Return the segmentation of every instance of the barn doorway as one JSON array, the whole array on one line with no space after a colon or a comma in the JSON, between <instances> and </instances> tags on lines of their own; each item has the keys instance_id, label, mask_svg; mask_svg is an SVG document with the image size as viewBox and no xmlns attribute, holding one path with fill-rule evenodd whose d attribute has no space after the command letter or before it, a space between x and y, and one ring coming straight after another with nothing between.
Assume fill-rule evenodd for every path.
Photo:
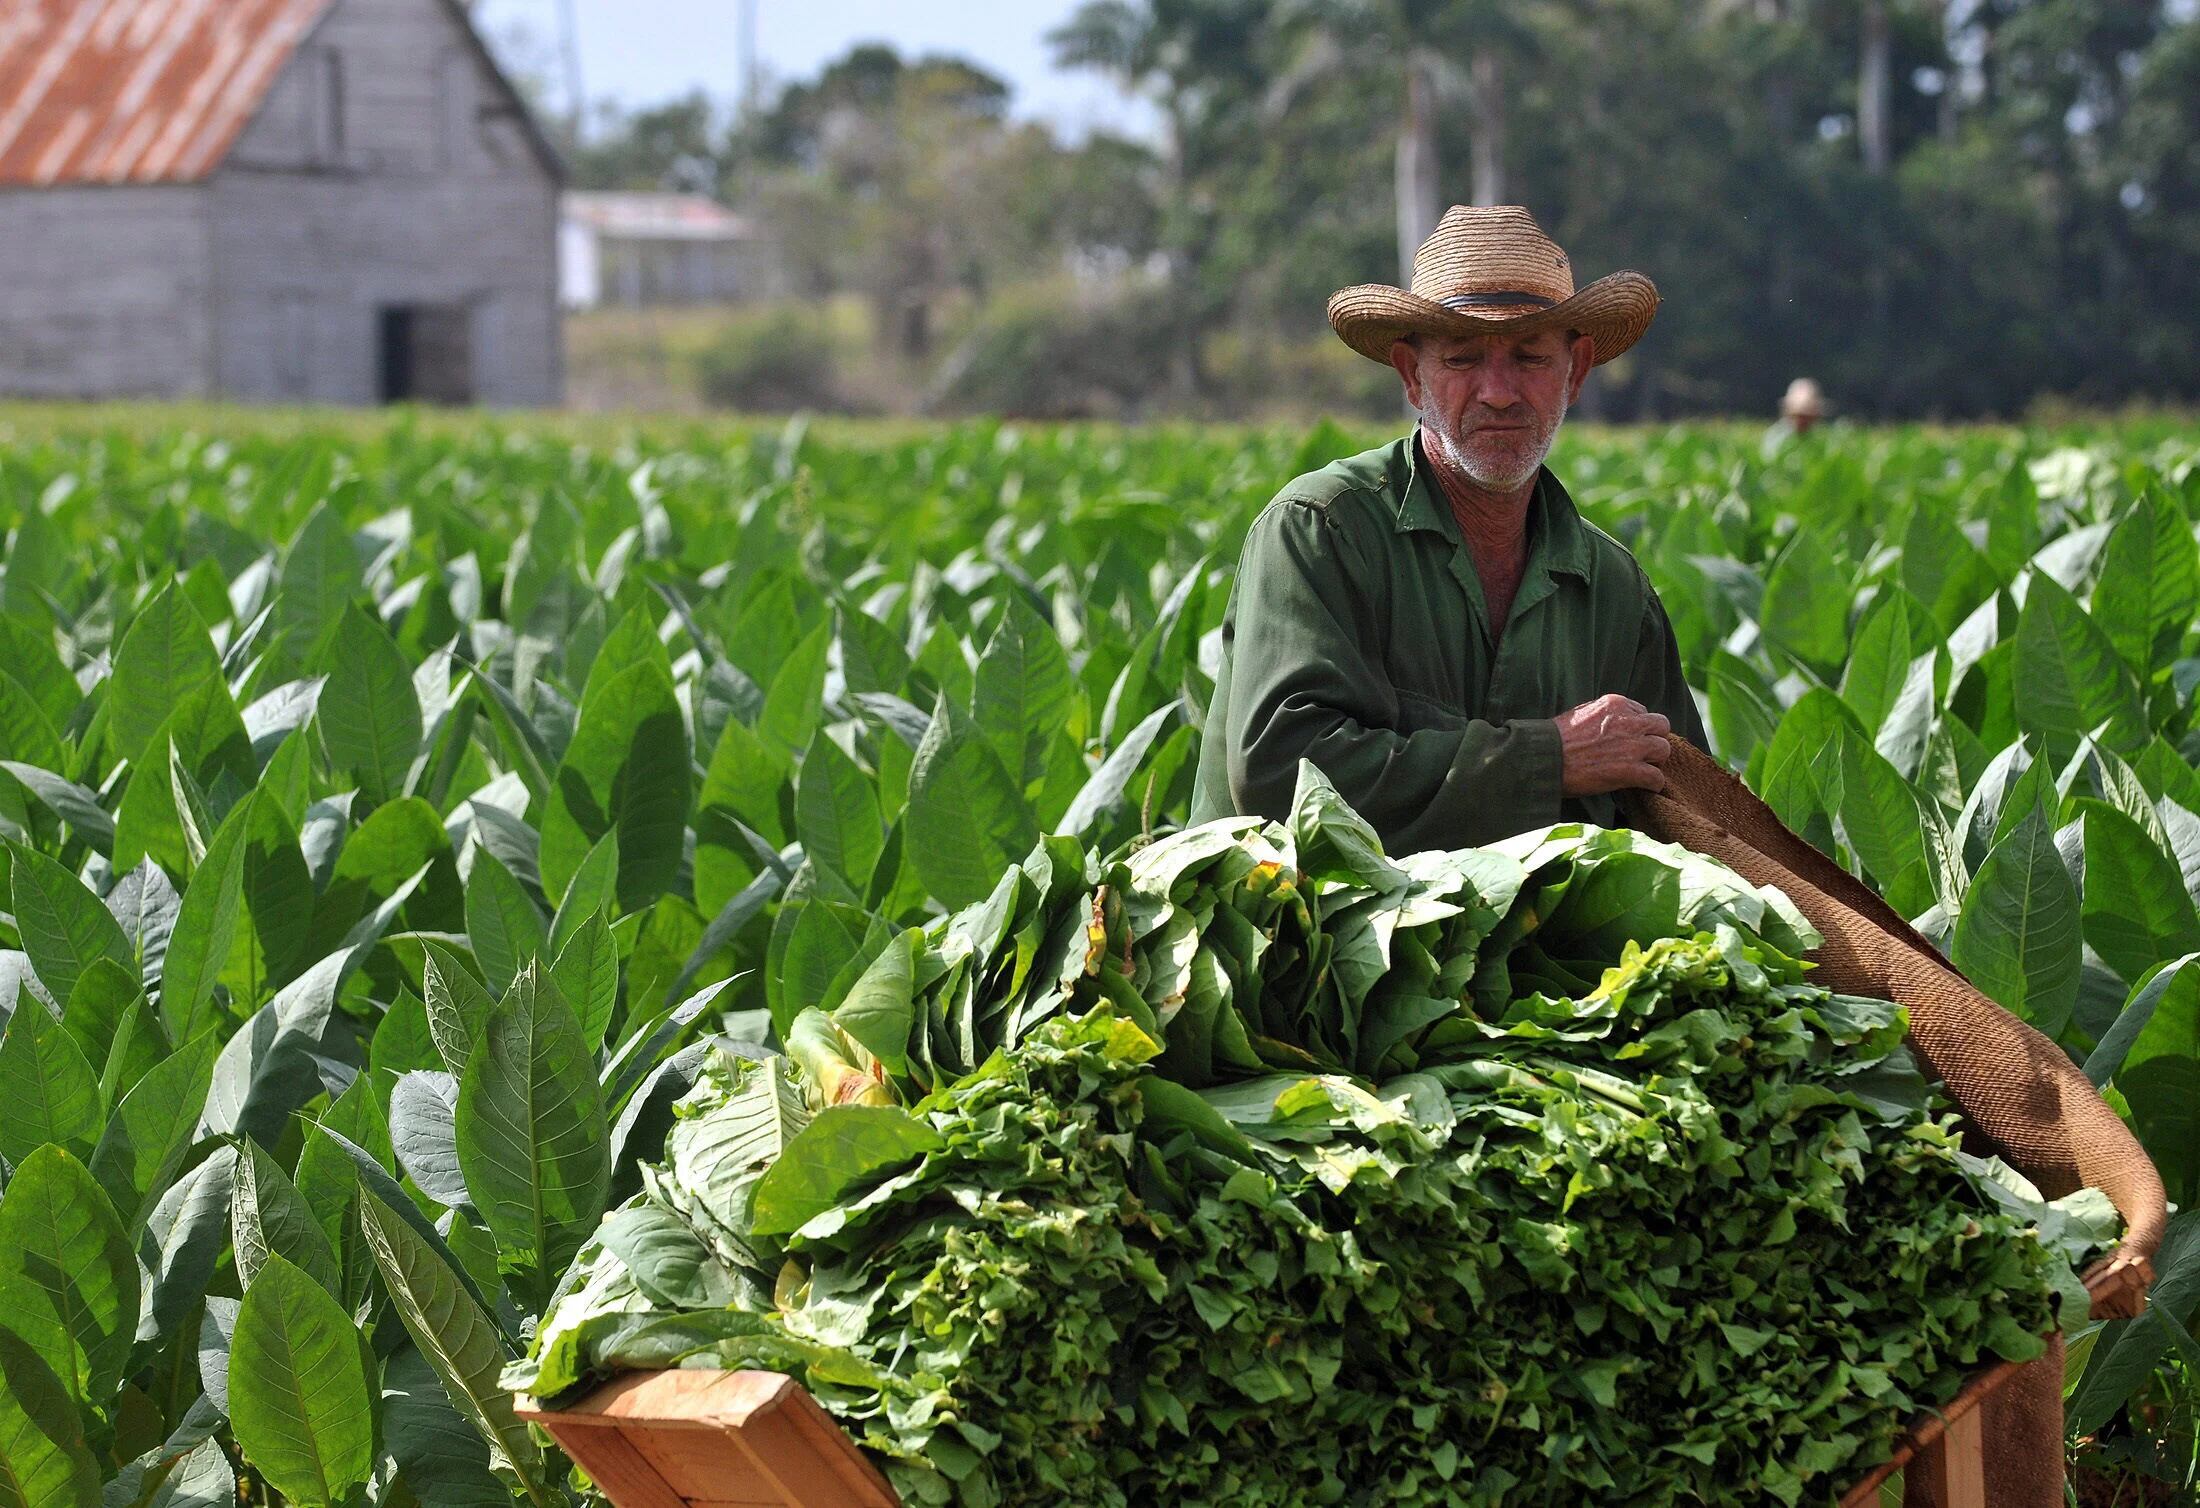
<instances>
[{"instance_id":1,"label":"barn doorway","mask_svg":"<svg viewBox=\"0 0 2200 1508\"><path fill-rule=\"evenodd\" d=\"M458 405L474 402L471 310L460 304L409 304L384 306L379 312L379 396L383 403L413 402Z\"/></svg>"}]
</instances>

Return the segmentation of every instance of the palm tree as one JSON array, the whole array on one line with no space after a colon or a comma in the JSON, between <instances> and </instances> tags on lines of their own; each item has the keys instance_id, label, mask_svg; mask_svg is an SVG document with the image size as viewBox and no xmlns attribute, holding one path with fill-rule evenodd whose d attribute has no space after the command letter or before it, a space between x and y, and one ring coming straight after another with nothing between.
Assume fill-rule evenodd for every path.
<instances>
[{"instance_id":1,"label":"palm tree","mask_svg":"<svg viewBox=\"0 0 2200 1508\"><path fill-rule=\"evenodd\" d=\"M1434 228L1446 200L1438 146L1438 121L1447 99L1463 101L1469 121L1468 198L1477 205L1496 204L1507 198L1505 58L1524 50L1531 36L1519 5L1498 5L1489 0L1292 0L1279 7L1274 21L1291 51L1291 62L1269 89L1269 108L1282 110L1318 81L1335 77L1395 81L1394 182L1397 244L1402 279L1410 279L1414 254Z\"/></svg>"}]
</instances>

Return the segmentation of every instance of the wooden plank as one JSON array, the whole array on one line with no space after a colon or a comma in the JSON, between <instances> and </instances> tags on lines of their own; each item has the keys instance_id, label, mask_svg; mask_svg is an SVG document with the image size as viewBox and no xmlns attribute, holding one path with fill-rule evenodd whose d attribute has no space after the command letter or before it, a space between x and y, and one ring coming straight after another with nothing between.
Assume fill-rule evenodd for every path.
<instances>
[{"instance_id":1,"label":"wooden plank","mask_svg":"<svg viewBox=\"0 0 2200 1508\"><path fill-rule=\"evenodd\" d=\"M742 1427L694 1428L665 1428L628 1420L618 1433L649 1462L667 1484L683 1501L716 1500L765 1505L782 1505L786 1498L776 1483L751 1465L737 1442Z\"/></svg>"},{"instance_id":2,"label":"wooden plank","mask_svg":"<svg viewBox=\"0 0 2200 1508\"><path fill-rule=\"evenodd\" d=\"M1931 1487L1938 1508L1986 1508L1983 1411L1974 1410L1950 1421L1941 1441L1911 1468L1922 1472Z\"/></svg>"},{"instance_id":3,"label":"wooden plank","mask_svg":"<svg viewBox=\"0 0 2200 1508\"><path fill-rule=\"evenodd\" d=\"M619 1430L562 1425L553 1418L543 1420L553 1436L618 1508L686 1508L686 1502Z\"/></svg>"},{"instance_id":4,"label":"wooden plank","mask_svg":"<svg viewBox=\"0 0 2200 1508\"><path fill-rule=\"evenodd\" d=\"M1839 1508L1874 1508L1879 1486L1898 1471L1917 1469L1916 1464L1937 1453L1938 1441L1959 1422L1967 1419L1975 1430L1981 1423L1980 1409L1987 1398L2016 1375L2021 1363L2002 1362L1973 1375L1958 1394L1941 1411L1923 1416L1896 1443L1890 1458L1842 1496Z\"/></svg>"},{"instance_id":5,"label":"wooden plank","mask_svg":"<svg viewBox=\"0 0 2200 1508\"><path fill-rule=\"evenodd\" d=\"M614 1380L565 1409L544 1409L530 1399L518 1400L519 1416L543 1424L599 1480L620 1508L669 1508L685 1504L770 1505L774 1508L898 1508L899 1498L851 1439L798 1383L778 1373L671 1370L630 1375ZM629 1498L590 1463L598 1454L644 1495ZM650 1474L647 1483L634 1480L637 1463ZM604 1451L605 1441L618 1441L618 1449Z\"/></svg>"},{"instance_id":6,"label":"wooden plank","mask_svg":"<svg viewBox=\"0 0 2200 1508\"><path fill-rule=\"evenodd\" d=\"M900 1500L860 1452L851 1438L827 1417L807 1392L797 1388L757 1414L733 1437L754 1467L779 1487L785 1502L798 1508L896 1508Z\"/></svg>"}]
</instances>

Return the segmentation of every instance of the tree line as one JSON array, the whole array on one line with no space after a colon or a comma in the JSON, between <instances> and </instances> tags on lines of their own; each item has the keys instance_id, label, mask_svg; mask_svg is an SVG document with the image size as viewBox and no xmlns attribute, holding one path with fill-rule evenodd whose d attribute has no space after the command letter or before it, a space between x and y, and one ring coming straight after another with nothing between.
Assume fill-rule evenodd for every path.
<instances>
[{"instance_id":1,"label":"tree line","mask_svg":"<svg viewBox=\"0 0 2200 1508\"><path fill-rule=\"evenodd\" d=\"M1373 407L1394 402L1375 368L1358 374L1319 347L1325 296L1349 282L1398 279L1446 203L1523 202L1569 250L1582 277L1631 266L1653 276L1667 299L1654 334L1590 387L1597 412L1618 420L1768 410L1792 376L1816 376L1840 410L1863 418L2008 416L2049 397L2093 405L2200 401L2200 29L2193 0L1086 0L1049 39L1060 64L1095 70L1151 101L1160 126L1151 142L1097 134L1073 141L1012 114L1009 86L967 62L864 45L739 117L699 97L597 121L573 149L582 184L699 187L753 211L772 229L800 292L866 296L881 349L922 375L915 407L1223 412L1291 392Z\"/></svg>"}]
</instances>

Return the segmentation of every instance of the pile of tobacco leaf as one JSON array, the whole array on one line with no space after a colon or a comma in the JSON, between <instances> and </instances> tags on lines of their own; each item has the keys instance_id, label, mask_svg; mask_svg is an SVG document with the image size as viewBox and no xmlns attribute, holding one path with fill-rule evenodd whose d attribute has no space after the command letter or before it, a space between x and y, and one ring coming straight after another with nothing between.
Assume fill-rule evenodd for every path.
<instances>
[{"instance_id":1,"label":"pile of tobacco leaf","mask_svg":"<svg viewBox=\"0 0 2200 1508\"><path fill-rule=\"evenodd\" d=\"M836 1008L783 1024L784 1056L720 1048L679 1105L663 1163L581 1254L509 1384L548 1396L612 1371L669 1366L765 1367L798 1376L871 1452L910 1504L1824 1503L1884 1455L1908 1415L1945 1400L1984 1361L2035 1356L2060 1313L2083 1316L2072 1265L2108 1236L2097 1198L2041 1205L2006 1171L1962 1154L1946 1107L1911 1064L1899 1007L1814 988L1797 960L1816 940L1789 903L1708 860L1630 833L1567 825L1480 850L1386 858L1369 829L1309 770L1290 821L1213 823L1106 862L1050 838L981 905L879 944Z\"/></svg>"}]
</instances>

